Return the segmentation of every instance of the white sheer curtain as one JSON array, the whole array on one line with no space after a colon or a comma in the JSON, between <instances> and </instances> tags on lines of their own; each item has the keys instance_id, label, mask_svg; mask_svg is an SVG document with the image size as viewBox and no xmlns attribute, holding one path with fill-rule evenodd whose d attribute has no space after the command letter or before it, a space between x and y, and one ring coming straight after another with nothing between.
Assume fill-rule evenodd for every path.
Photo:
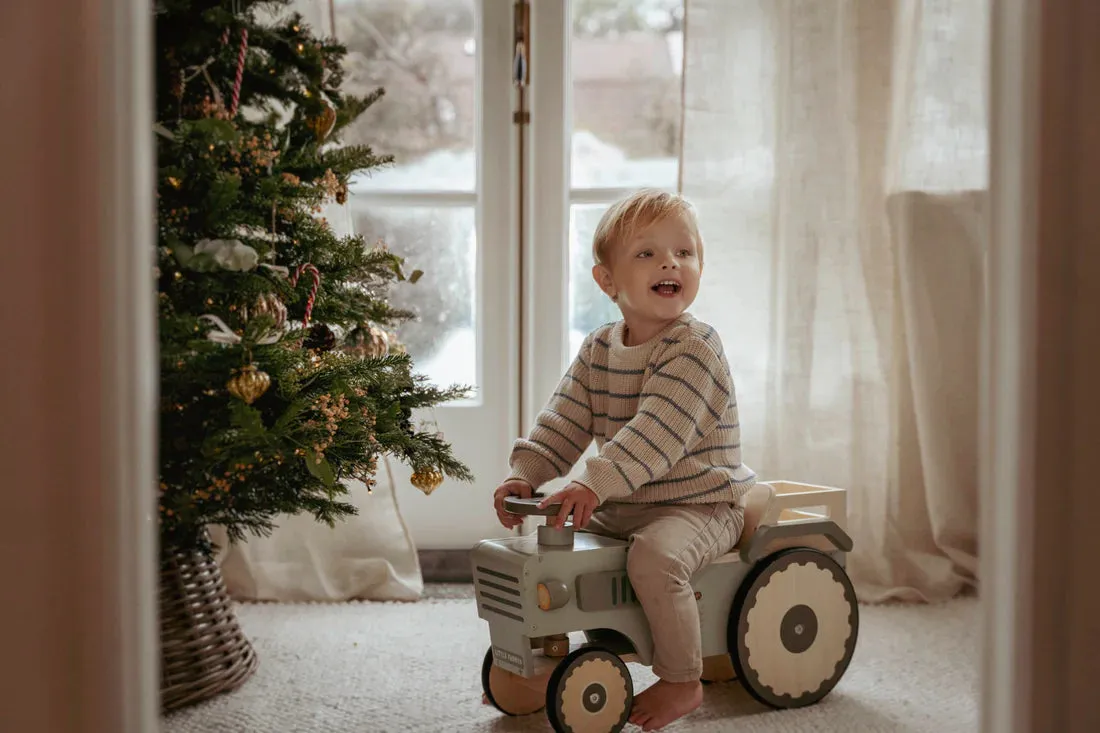
<instances>
[{"instance_id":1,"label":"white sheer curtain","mask_svg":"<svg viewBox=\"0 0 1100 733\"><path fill-rule=\"evenodd\" d=\"M939 600L976 584L978 507L977 412L980 304L984 280L987 191L986 113L988 0L686 0L686 25L682 189L698 206L707 243L704 287L694 312L720 329L737 380L746 460L764 476L841 486L850 490L850 528L857 545L848 565L862 600Z\"/></svg>"}]
</instances>

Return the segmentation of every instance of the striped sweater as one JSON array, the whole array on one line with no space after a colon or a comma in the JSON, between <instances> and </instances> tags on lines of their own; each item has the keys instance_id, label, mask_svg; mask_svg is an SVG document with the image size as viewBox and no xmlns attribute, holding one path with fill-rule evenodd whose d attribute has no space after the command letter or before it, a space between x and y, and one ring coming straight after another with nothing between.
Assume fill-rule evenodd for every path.
<instances>
[{"instance_id":1,"label":"striped sweater","mask_svg":"<svg viewBox=\"0 0 1100 733\"><path fill-rule=\"evenodd\" d=\"M685 313L646 343L629 347L623 344L623 321L607 324L588 335L528 437L517 440L512 451L510 478L524 480L536 489L546 482L568 474L594 438L599 454L588 459L576 481L590 488L603 502L642 503L738 503L755 481L755 473L741 461L739 421L734 386L718 334L713 328Z\"/></svg>"}]
</instances>

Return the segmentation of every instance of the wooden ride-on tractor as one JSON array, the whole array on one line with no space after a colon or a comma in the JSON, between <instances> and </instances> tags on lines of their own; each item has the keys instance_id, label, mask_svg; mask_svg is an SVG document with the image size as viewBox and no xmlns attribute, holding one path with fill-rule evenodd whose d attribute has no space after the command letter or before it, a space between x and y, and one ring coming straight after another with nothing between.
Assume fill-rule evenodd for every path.
<instances>
[{"instance_id":1,"label":"wooden ride-on tractor","mask_svg":"<svg viewBox=\"0 0 1100 733\"><path fill-rule=\"evenodd\" d=\"M488 622L491 644L482 665L482 686L488 701L503 713L517 716L545 710L552 728L560 733L613 733L621 730L629 717L634 689L626 662L652 664L652 637L643 611L634 594L626 571L628 542L577 530L567 523L562 529L539 525L537 534L482 541L471 551L478 615ZM846 492L840 489L777 481L755 485L745 500L745 527L736 548L697 573L691 582L699 606L705 682L738 679L754 698L774 708L802 707L820 701L837 685L853 657L858 633L858 604L844 567L852 542L846 531ZM539 510L537 497L505 499L506 508L517 515L556 515L557 504ZM568 634L583 631L584 642L571 642Z\"/></svg>"}]
</instances>

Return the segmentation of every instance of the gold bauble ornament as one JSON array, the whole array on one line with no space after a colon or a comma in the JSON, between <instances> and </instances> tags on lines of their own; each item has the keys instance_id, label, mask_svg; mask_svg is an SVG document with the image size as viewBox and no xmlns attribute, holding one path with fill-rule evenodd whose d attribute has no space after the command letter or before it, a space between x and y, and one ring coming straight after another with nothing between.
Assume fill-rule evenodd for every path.
<instances>
[{"instance_id":1,"label":"gold bauble ornament","mask_svg":"<svg viewBox=\"0 0 1100 733\"><path fill-rule=\"evenodd\" d=\"M429 495L442 484L444 477L440 471L433 469L426 469L416 471L411 475L410 480L413 485L427 495Z\"/></svg>"},{"instance_id":2,"label":"gold bauble ornament","mask_svg":"<svg viewBox=\"0 0 1100 733\"><path fill-rule=\"evenodd\" d=\"M335 107L326 99L322 98L323 109L316 115L311 117L306 121L309 127L313 132L317 141L322 142L331 132L336 122L337 114Z\"/></svg>"},{"instance_id":3,"label":"gold bauble ornament","mask_svg":"<svg viewBox=\"0 0 1100 733\"><path fill-rule=\"evenodd\" d=\"M266 391L270 385L271 380L268 374L260 370L255 366L250 364L240 369L226 384L228 390L232 394L250 405Z\"/></svg>"}]
</instances>

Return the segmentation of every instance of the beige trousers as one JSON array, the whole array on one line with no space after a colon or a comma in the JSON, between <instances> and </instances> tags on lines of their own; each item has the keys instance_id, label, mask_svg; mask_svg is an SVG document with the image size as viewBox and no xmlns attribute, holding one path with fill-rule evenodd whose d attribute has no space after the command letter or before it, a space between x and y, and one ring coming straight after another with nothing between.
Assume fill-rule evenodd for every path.
<instances>
[{"instance_id":1,"label":"beige trousers","mask_svg":"<svg viewBox=\"0 0 1100 733\"><path fill-rule=\"evenodd\" d=\"M646 615L654 641L653 671L660 679L670 682L686 682L700 679L703 670L698 607L690 581L695 573L732 548L740 537L744 524L743 508L726 503L685 505L610 504L592 517L586 531L630 541L627 559L628 576Z\"/></svg>"}]
</instances>

